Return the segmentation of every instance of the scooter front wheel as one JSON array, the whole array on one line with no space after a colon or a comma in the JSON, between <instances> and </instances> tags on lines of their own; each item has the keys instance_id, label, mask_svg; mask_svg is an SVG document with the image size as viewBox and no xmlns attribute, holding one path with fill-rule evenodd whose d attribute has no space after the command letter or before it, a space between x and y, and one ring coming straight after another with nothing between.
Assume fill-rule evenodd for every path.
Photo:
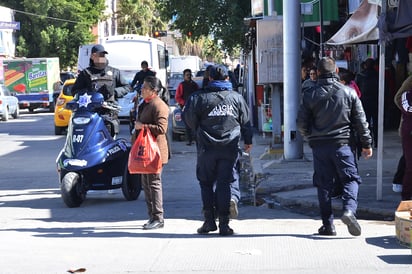
<instances>
[{"instance_id":1,"label":"scooter front wheel","mask_svg":"<svg viewBox=\"0 0 412 274\"><path fill-rule=\"evenodd\" d=\"M74 172L69 172L62 178L60 189L61 187L61 195L64 202L67 206L71 208L75 207L79 207L86 197L86 191L83 190L81 186L81 179L79 174Z\"/></svg>"},{"instance_id":2,"label":"scooter front wheel","mask_svg":"<svg viewBox=\"0 0 412 274\"><path fill-rule=\"evenodd\" d=\"M126 166L123 178L122 189L123 194L126 200L131 201L136 200L140 194L142 188L141 183L141 175L139 174L130 174L127 164Z\"/></svg>"}]
</instances>

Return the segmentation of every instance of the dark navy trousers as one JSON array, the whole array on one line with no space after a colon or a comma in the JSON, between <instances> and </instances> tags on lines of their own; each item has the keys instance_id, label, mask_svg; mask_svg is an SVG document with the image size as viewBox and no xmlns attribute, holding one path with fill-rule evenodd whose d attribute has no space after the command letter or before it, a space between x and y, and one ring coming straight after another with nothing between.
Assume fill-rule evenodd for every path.
<instances>
[{"instance_id":1,"label":"dark navy trousers","mask_svg":"<svg viewBox=\"0 0 412 274\"><path fill-rule=\"evenodd\" d=\"M232 197L232 192L238 192L233 194L239 197L239 186L238 173L236 169L236 165L238 161L239 153L239 148L223 147L212 147L206 148L198 147L198 154L196 172L200 184L203 207L204 210L210 210L217 209L219 216L228 216L229 214L230 201Z\"/></svg>"},{"instance_id":2,"label":"dark navy trousers","mask_svg":"<svg viewBox=\"0 0 412 274\"><path fill-rule=\"evenodd\" d=\"M349 210L356 214L357 206L358 205L357 201L359 186L361 179L359 176L354 154L349 145L343 144L324 144L312 147L314 171L313 182L317 189L318 198L321 216L323 225L329 225L333 224L334 217L332 209L332 200L330 196L335 181L343 184L343 193L342 197L343 203L343 210Z\"/></svg>"}]
</instances>

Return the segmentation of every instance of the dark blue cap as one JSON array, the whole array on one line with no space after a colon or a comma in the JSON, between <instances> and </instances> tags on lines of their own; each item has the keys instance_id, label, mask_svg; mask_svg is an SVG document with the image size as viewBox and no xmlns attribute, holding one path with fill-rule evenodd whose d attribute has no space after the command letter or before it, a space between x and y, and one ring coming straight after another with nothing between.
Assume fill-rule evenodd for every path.
<instances>
[{"instance_id":1,"label":"dark blue cap","mask_svg":"<svg viewBox=\"0 0 412 274\"><path fill-rule=\"evenodd\" d=\"M226 80L228 76L228 72L227 68L223 65L215 65L217 66L213 66L210 70L210 77L214 80Z\"/></svg>"},{"instance_id":2,"label":"dark blue cap","mask_svg":"<svg viewBox=\"0 0 412 274\"><path fill-rule=\"evenodd\" d=\"M93 46L91 51L92 55L94 53L101 53L108 54L108 53L101 44L97 44Z\"/></svg>"}]
</instances>

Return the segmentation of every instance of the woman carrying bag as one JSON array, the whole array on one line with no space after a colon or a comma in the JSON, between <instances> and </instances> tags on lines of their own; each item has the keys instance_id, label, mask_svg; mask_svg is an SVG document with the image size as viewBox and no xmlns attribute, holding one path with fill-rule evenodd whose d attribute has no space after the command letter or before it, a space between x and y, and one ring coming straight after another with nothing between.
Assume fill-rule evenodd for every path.
<instances>
[{"instance_id":1,"label":"woman carrying bag","mask_svg":"<svg viewBox=\"0 0 412 274\"><path fill-rule=\"evenodd\" d=\"M146 129L152 134L160 150L160 159L163 165L168 162L168 145L166 137L167 134L168 124L169 109L166 103L158 96L158 92L163 88L159 79L153 76L147 76L144 80L141 90L141 95L144 100L138 107L138 116L134 127L136 131L134 136L138 136L140 131ZM162 188L161 176L162 168L156 173L147 173L145 172L141 174L142 185L145 195L149 218L148 222L143 225L143 229L156 229L164 227Z\"/></svg>"}]
</instances>

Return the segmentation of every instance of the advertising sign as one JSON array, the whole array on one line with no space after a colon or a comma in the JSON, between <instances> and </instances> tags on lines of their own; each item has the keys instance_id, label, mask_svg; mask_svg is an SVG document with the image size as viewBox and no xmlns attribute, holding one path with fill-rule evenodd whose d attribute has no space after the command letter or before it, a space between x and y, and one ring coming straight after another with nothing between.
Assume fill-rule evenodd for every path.
<instances>
[{"instance_id":1,"label":"advertising sign","mask_svg":"<svg viewBox=\"0 0 412 274\"><path fill-rule=\"evenodd\" d=\"M258 68L258 84L277 83L283 83L283 22L281 18L270 18L265 18L262 20L257 21L257 56L258 60L257 64Z\"/></svg>"},{"instance_id":2,"label":"advertising sign","mask_svg":"<svg viewBox=\"0 0 412 274\"><path fill-rule=\"evenodd\" d=\"M20 30L20 22L16 22L12 21L13 22L8 22L0 21L0 29L7 29Z\"/></svg>"}]
</instances>

